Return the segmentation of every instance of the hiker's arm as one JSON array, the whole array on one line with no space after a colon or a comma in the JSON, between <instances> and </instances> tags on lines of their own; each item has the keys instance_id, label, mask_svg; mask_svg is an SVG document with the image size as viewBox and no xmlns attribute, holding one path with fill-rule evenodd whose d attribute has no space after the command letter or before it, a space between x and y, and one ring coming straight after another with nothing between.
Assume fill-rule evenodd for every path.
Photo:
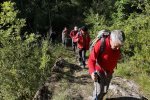
<instances>
[{"instance_id":1,"label":"hiker's arm","mask_svg":"<svg viewBox=\"0 0 150 100\"><path fill-rule=\"evenodd\" d=\"M73 35L73 31L70 32L70 36L72 39Z\"/></svg>"},{"instance_id":2,"label":"hiker's arm","mask_svg":"<svg viewBox=\"0 0 150 100\"><path fill-rule=\"evenodd\" d=\"M96 67L96 61L99 54L100 48L100 43L101 45L100 41L98 41L93 48L90 54L88 61L89 73L91 74L95 72L96 70L95 65Z\"/></svg>"}]
</instances>

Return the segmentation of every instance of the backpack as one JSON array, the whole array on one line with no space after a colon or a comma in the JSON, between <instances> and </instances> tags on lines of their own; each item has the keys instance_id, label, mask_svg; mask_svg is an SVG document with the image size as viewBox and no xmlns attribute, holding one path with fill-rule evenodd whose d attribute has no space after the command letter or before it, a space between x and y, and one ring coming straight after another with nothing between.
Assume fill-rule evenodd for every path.
<instances>
[{"instance_id":1,"label":"backpack","mask_svg":"<svg viewBox=\"0 0 150 100\"><path fill-rule=\"evenodd\" d=\"M110 37L110 33L112 33L108 30L101 30L101 32L100 30L94 40L90 43L90 52L91 52L94 46L98 41L99 40L101 40L100 53L98 54L100 54L104 51L105 47L105 40L109 35Z\"/></svg>"}]
</instances>

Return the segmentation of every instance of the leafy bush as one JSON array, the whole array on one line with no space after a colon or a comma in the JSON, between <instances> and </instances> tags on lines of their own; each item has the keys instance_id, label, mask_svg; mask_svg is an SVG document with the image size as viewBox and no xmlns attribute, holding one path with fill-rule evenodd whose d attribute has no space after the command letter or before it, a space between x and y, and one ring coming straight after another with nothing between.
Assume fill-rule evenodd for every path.
<instances>
[{"instance_id":1,"label":"leafy bush","mask_svg":"<svg viewBox=\"0 0 150 100\"><path fill-rule=\"evenodd\" d=\"M5 2L0 6L2 7L2 11L0 14L0 65L0 85L1 91L0 89L1 100L15 100L20 99L18 100L27 99L31 99L35 93L37 89L42 83L46 78L46 77L50 72L50 68L51 56L49 50L49 46L48 41L42 41L41 45L40 47L37 41L38 37L33 34L27 35L25 35L26 39L22 40L20 35L22 27L26 26L25 25L25 21L26 20L17 18L17 15L19 11L15 10L14 5L16 4L9 2Z\"/></svg>"}]
</instances>

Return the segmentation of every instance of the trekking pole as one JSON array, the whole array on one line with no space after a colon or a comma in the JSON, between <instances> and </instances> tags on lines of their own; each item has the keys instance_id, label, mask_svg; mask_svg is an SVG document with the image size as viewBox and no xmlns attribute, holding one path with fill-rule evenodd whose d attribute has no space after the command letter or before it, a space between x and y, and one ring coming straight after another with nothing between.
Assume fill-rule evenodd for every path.
<instances>
[{"instance_id":1,"label":"trekking pole","mask_svg":"<svg viewBox=\"0 0 150 100\"><path fill-rule=\"evenodd\" d=\"M96 96L96 100L98 100L97 91L97 83L95 84L96 86L95 85ZM95 77L97 74L97 72L94 72ZM97 82L97 80L94 81Z\"/></svg>"}]
</instances>

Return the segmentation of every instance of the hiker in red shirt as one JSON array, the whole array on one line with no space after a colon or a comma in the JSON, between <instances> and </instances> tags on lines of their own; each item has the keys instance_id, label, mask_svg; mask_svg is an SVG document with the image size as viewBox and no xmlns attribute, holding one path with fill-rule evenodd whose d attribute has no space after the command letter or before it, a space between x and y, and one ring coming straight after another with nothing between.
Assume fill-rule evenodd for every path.
<instances>
[{"instance_id":1,"label":"hiker in red shirt","mask_svg":"<svg viewBox=\"0 0 150 100\"><path fill-rule=\"evenodd\" d=\"M107 92L112 76L113 72L114 72L114 68L117 66L117 62L121 57L120 47L122 46L125 39L125 37L124 32L123 32L119 30L115 30L110 33L110 34L111 35L106 38L105 37L105 41L106 42L102 43L102 39L98 40L92 50L89 57L88 62L89 72L94 82L94 86L95 88L93 92L93 95L92 100L102 100L104 96ZM100 53L101 45L103 45L104 43L104 51Z\"/></svg>"},{"instance_id":2,"label":"hiker in red shirt","mask_svg":"<svg viewBox=\"0 0 150 100\"><path fill-rule=\"evenodd\" d=\"M76 25L73 30L70 32L70 36L72 40L72 47L74 52L76 52L77 44L77 43L74 38L75 38L75 37L78 32L78 27Z\"/></svg>"},{"instance_id":3,"label":"hiker in red shirt","mask_svg":"<svg viewBox=\"0 0 150 100\"><path fill-rule=\"evenodd\" d=\"M84 27L81 27L79 32L77 34L75 38L74 38L77 43L77 46L79 50L78 52L79 56L79 60L80 64L84 69L86 65L85 63L86 59L86 51L89 50L90 37L88 31L87 27L83 26Z\"/></svg>"}]
</instances>

